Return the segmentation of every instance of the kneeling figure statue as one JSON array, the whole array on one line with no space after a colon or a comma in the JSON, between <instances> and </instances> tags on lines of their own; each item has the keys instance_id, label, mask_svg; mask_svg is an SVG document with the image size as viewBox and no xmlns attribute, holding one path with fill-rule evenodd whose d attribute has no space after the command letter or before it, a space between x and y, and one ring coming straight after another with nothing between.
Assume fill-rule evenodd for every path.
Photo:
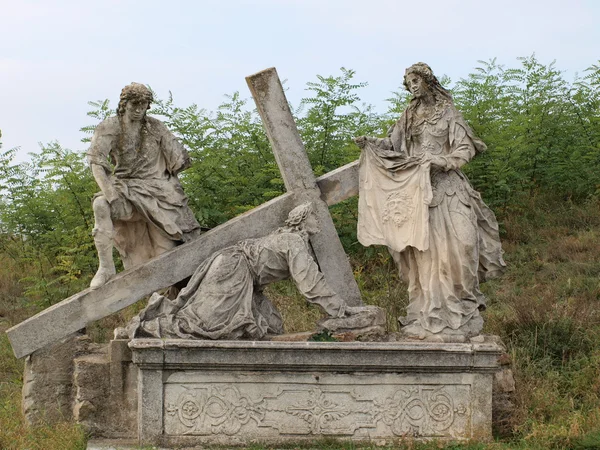
<instances>
[{"instance_id":1,"label":"kneeling figure statue","mask_svg":"<svg viewBox=\"0 0 600 450\"><path fill-rule=\"evenodd\" d=\"M141 337L203 339L251 339L256 340L283 333L282 317L269 299L264 296L263 287L270 283L291 278L308 301L321 307L338 329L351 329L384 326L385 316L382 310L376 306L351 307L330 288L310 253L308 240L310 236L320 231L318 220L310 202L296 207L290 212L285 225L265 237L245 240L215 253L200 265L187 285L174 300L155 293L144 310L134 317L126 329L116 329L116 337Z\"/></svg>"}]
</instances>

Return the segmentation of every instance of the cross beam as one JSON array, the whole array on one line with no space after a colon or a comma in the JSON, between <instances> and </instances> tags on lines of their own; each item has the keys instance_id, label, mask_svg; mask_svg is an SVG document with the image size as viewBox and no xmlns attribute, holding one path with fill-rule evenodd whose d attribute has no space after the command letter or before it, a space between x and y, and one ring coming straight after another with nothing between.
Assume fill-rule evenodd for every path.
<instances>
[{"instance_id":1,"label":"cross beam","mask_svg":"<svg viewBox=\"0 0 600 450\"><path fill-rule=\"evenodd\" d=\"M16 357L21 358L60 340L93 322L114 313L159 290L169 286L191 275L200 264L214 252L245 239L261 237L282 224L290 210L300 202L308 200L315 202L323 231L315 236L324 235L324 239L312 239L311 242L321 269L334 289L351 304L361 304L360 296L354 279L346 256L341 247L327 208L358 193L358 173L357 162L351 163L316 179L313 174L275 70L268 70L247 78L260 109L267 111L261 113L287 188L290 191L213 229L194 240L171 250L150 261L120 273L97 290L87 289L60 302L6 331ZM336 278L336 264L342 265L342 278ZM288 147L295 153L294 158L285 160ZM281 115L274 114L278 108L285 110ZM304 164L304 170L298 173L299 164ZM350 287L339 285L346 282ZM310 174L304 172L308 166Z\"/></svg>"},{"instance_id":2,"label":"cross beam","mask_svg":"<svg viewBox=\"0 0 600 450\"><path fill-rule=\"evenodd\" d=\"M312 201L321 224L321 232L311 237L310 241L320 268L331 288L351 305L362 305L360 293L346 254L340 241L327 205L320 197L321 193L291 112L279 78L275 68L270 68L246 78L247 82L256 104L288 192L293 192L299 202L306 199Z\"/></svg>"}]
</instances>

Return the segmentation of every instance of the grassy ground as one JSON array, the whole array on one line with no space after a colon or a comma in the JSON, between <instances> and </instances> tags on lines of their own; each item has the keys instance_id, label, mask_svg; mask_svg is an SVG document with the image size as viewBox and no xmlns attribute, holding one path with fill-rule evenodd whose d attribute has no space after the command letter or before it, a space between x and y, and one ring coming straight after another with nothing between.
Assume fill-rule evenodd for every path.
<instances>
[{"instance_id":1,"label":"grassy ground","mask_svg":"<svg viewBox=\"0 0 600 450\"><path fill-rule=\"evenodd\" d=\"M600 205L597 201L581 205L533 200L519 208L505 211L502 223L504 247L508 270L502 279L487 283L483 287L489 301L484 332L501 335L512 359L517 386L514 413L492 443L451 444L434 442L426 444L407 442L384 448L429 449L600 449ZM85 448L86 437L80 428L67 424L31 429L25 428L20 412L20 392L22 380L22 362L15 360L3 330L32 314L21 294L17 281L20 276L7 259L0 262L0 449L55 449L65 450ZM395 317L401 314L407 302L405 287L399 282L393 262L384 250L375 249L353 261L357 278L366 302L384 307L388 310L390 332L396 329ZM289 283L280 283L269 289L269 293L282 312L288 332L308 330L320 316L319 310L306 304ZM139 308L135 306L125 313L104 320L93 326L92 333L97 340L108 340L112 328L121 324ZM285 448L305 448L344 449L367 448L337 441L321 441L316 443L291 445Z\"/></svg>"},{"instance_id":2,"label":"grassy ground","mask_svg":"<svg viewBox=\"0 0 600 450\"><path fill-rule=\"evenodd\" d=\"M86 436L81 428L70 423L66 423L30 428L25 425L21 412L21 396L23 365L23 361L15 359L5 331L11 326L20 322L35 313L36 309L28 307L25 300L21 296L18 280L23 274L13 266L10 259L0 256L0 433L0 450L78 450L86 448Z\"/></svg>"}]
</instances>

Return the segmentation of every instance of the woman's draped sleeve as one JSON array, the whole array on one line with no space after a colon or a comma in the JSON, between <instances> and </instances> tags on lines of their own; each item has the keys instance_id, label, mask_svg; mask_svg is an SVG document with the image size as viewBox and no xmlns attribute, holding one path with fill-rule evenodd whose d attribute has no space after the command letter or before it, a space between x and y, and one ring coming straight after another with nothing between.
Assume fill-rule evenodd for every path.
<instances>
[{"instance_id":1,"label":"woman's draped sleeve","mask_svg":"<svg viewBox=\"0 0 600 450\"><path fill-rule=\"evenodd\" d=\"M477 138L460 113L452 106L449 109L448 126L449 134L450 154L444 156L447 162L447 170L452 169L458 169L472 159L478 153L485 151L487 147L481 140Z\"/></svg>"}]
</instances>

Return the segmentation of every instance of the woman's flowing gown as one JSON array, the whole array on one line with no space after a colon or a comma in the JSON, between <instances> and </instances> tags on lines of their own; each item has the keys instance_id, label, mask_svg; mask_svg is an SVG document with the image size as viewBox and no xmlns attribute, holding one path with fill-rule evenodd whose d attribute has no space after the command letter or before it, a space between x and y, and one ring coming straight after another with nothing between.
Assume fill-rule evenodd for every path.
<instances>
[{"instance_id":1,"label":"woman's flowing gown","mask_svg":"<svg viewBox=\"0 0 600 450\"><path fill-rule=\"evenodd\" d=\"M500 275L505 268L495 215L483 202L479 193L475 191L459 168L486 147L474 135L460 114L448 100L437 104L434 112L426 118L417 116L414 108L408 108L391 130L387 139L370 139L361 156L361 190L359 202L359 239L367 234L366 227L372 228L372 220L361 222L361 212L367 211L371 218L390 214L389 210L373 212L373 198L378 192L365 193L363 179L369 178L370 183L388 184L409 171L430 171L430 186L421 186L421 200L416 202L415 210L422 203L428 205L428 218L409 233L415 233L413 241L418 244L398 245L398 239L386 237L384 229L379 243L372 239L361 240L366 246L375 243L387 245L409 290L409 304L406 317L400 320L403 325L436 333L457 330L461 333L469 326L469 334L478 334L483 323L478 312L485 307L485 298L479 287L480 282ZM411 159L420 161L416 168L402 169L404 163ZM445 162L444 169L430 163L433 157L441 157ZM377 174L366 173L367 162L378 167ZM412 206L405 202L397 206L405 211ZM396 205L390 203L388 210Z\"/></svg>"}]
</instances>

